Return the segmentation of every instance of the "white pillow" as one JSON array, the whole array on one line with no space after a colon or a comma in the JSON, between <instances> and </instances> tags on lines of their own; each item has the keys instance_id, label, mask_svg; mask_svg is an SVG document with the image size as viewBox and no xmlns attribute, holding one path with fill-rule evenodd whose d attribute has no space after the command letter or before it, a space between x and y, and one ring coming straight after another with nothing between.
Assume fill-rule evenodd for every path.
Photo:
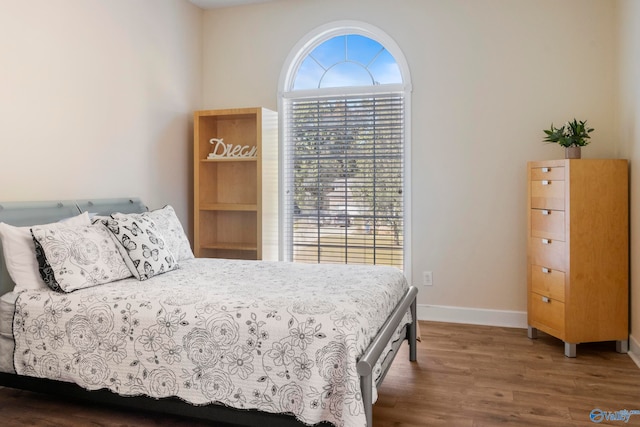
<instances>
[{"instance_id":1,"label":"white pillow","mask_svg":"<svg viewBox=\"0 0 640 427\"><path fill-rule=\"evenodd\" d=\"M37 260L35 254L35 247L30 230L32 226L22 227L17 227L4 223L0 223L0 237L2 240L3 252L8 272L15 284L14 292L21 292L27 290L44 290L48 289L40 275ZM79 225L90 225L88 213L84 213L68 219L63 222L40 225L36 226L47 229L53 229L61 227Z\"/></svg>"},{"instance_id":2,"label":"white pillow","mask_svg":"<svg viewBox=\"0 0 640 427\"><path fill-rule=\"evenodd\" d=\"M124 261L110 233L103 224L84 226L62 227L54 229L46 229L39 227L33 227L31 231L35 245L36 253L40 268L40 273L44 281L52 290L60 292L71 292L76 290L124 279L132 275Z\"/></svg>"},{"instance_id":3,"label":"white pillow","mask_svg":"<svg viewBox=\"0 0 640 427\"><path fill-rule=\"evenodd\" d=\"M184 232L182 225L177 217L175 211L171 205L166 205L165 207L149 212L145 212L141 214L150 218L154 221L160 233L163 237L167 246L178 262L184 260L193 259L194 255L191 249L189 241Z\"/></svg>"}]
</instances>

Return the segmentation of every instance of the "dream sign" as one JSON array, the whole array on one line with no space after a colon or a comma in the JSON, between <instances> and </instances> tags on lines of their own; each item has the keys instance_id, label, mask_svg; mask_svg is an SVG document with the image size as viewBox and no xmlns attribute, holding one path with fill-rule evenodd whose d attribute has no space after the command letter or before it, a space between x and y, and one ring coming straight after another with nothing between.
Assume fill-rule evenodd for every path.
<instances>
[{"instance_id":1,"label":"dream sign","mask_svg":"<svg viewBox=\"0 0 640 427\"><path fill-rule=\"evenodd\" d=\"M244 146L231 144L225 144L223 138L211 138L210 143L215 146L212 151L208 156L209 159L222 158L249 158L257 156L257 147L253 146L245 145Z\"/></svg>"}]
</instances>

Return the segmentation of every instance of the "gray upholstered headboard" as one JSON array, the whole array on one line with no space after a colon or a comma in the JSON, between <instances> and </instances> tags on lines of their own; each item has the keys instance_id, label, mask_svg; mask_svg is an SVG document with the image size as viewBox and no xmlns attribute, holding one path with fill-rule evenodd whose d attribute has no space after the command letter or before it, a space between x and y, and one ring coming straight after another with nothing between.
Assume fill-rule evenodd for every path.
<instances>
[{"instance_id":1,"label":"gray upholstered headboard","mask_svg":"<svg viewBox=\"0 0 640 427\"><path fill-rule=\"evenodd\" d=\"M92 214L107 215L115 212L130 213L143 212L149 209L137 198L112 198L110 199L80 200L48 201L42 202L0 202L0 221L15 226L26 226L56 222L79 214L86 211ZM7 272L1 242L0 243L0 295L13 290L14 284Z\"/></svg>"}]
</instances>

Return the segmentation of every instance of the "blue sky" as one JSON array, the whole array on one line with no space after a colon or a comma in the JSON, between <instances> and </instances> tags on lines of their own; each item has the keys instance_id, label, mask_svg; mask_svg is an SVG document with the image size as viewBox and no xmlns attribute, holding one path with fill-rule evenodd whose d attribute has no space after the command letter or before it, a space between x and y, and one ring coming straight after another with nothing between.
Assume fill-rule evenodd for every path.
<instances>
[{"instance_id":1,"label":"blue sky","mask_svg":"<svg viewBox=\"0 0 640 427\"><path fill-rule=\"evenodd\" d=\"M314 48L301 64L298 70L294 84L293 90L315 89L328 87L367 86L375 84L384 84L401 83L402 79L398 65L392 55L379 43L364 36L351 34L333 37Z\"/></svg>"}]
</instances>

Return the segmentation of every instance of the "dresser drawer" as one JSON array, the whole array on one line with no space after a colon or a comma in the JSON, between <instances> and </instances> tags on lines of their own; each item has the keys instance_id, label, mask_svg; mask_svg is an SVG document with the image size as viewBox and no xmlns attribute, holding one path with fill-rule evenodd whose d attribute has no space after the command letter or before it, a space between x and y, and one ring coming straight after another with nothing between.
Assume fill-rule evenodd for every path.
<instances>
[{"instance_id":1,"label":"dresser drawer","mask_svg":"<svg viewBox=\"0 0 640 427\"><path fill-rule=\"evenodd\" d=\"M565 182L556 180L531 180L531 208L540 209L565 210Z\"/></svg>"},{"instance_id":2,"label":"dresser drawer","mask_svg":"<svg viewBox=\"0 0 640 427\"><path fill-rule=\"evenodd\" d=\"M558 335L563 336L565 327L565 307L564 303L533 292L530 295L530 316L529 320L532 325L544 330L546 329L545 326L550 329Z\"/></svg>"},{"instance_id":3,"label":"dresser drawer","mask_svg":"<svg viewBox=\"0 0 640 427\"><path fill-rule=\"evenodd\" d=\"M565 273L558 270L553 270L547 267L536 265L531 265L531 291L538 294L542 295L561 302L565 302Z\"/></svg>"},{"instance_id":4,"label":"dresser drawer","mask_svg":"<svg viewBox=\"0 0 640 427\"><path fill-rule=\"evenodd\" d=\"M540 167L538 168L531 168L531 180L564 180L565 172L565 167Z\"/></svg>"},{"instance_id":5,"label":"dresser drawer","mask_svg":"<svg viewBox=\"0 0 640 427\"><path fill-rule=\"evenodd\" d=\"M536 265L554 270L566 271L565 264L565 242L558 240L539 238L530 238L530 262L532 265Z\"/></svg>"},{"instance_id":6,"label":"dresser drawer","mask_svg":"<svg viewBox=\"0 0 640 427\"><path fill-rule=\"evenodd\" d=\"M530 213L531 217L531 236L542 238L565 241L565 215L564 211L545 209L532 209Z\"/></svg>"}]
</instances>

